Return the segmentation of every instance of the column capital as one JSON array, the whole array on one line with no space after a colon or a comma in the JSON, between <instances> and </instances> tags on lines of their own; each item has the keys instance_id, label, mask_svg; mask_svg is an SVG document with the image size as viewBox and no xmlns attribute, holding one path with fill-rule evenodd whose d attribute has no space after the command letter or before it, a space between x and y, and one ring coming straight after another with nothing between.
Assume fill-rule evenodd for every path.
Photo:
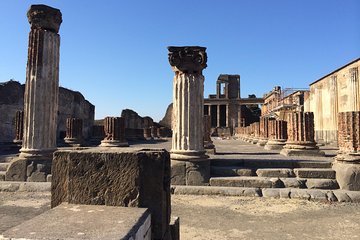
<instances>
[{"instance_id":1,"label":"column capital","mask_svg":"<svg viewBox=\"0 0 360 240\"><path fill-rule=\"evenodd\" d=\"M53 8L46 5L45 5L39 4L41 5L31 5L30 8L27 13L28 20L31 26L31 29L40 29L47 30L53 32L58 33L60 26L62 22L62 15L59 9Z\"/></svg>"},{"instance_id":2,"label":"column capital","mask_svg":"<svg viewBox=\"0 0 360 240\"><path fill-rule=\"evenodd\" d=\"M168 49L169 53L168 54L168 58L169 62L172 67L174 72L191 73L201 73L203 69L207 67L207 56L205 47L193 46L185 46L181 47L169 46Z\"/></svg>"}]
</instances>

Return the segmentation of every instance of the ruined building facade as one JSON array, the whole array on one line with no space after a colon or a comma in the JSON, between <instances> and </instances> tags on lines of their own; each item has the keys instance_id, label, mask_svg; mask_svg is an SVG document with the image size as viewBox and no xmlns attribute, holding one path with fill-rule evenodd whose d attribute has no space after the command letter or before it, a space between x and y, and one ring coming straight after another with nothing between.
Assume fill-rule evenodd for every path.
<instances>
[{"instance_id":1,"label":"ruined building facade","mask_svg":"<svg viewBox=\"0 0 360 240\"><path fill-rule=\"evenodd\" d=\"M337 133L338 127L337 116L339 112L360 111L360 89L359 78L360 58L355 60L326 75L318 80L310 84L310 99L308 107L305 104L305 111L309 111L314 112L315 132L315 139L322 142L329 143L337 141Z\"/></svg>"}]
</instances>

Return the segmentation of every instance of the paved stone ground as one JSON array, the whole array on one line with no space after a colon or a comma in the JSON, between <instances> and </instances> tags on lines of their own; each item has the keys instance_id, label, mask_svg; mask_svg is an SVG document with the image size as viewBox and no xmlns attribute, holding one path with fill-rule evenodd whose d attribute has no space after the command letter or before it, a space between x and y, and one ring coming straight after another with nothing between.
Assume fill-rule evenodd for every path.
<instances>
[{"instance_id":1,"label":"paved stone ground","mask_svg":"<svg viewBox=\"0 0 360 240\"><path fill-rule=\"evenodd\" d=\"M186 240L254 239L360 239L360 204L342 203L331 204L299 200L289 200L241 197L205 196L172 195L172 211L174 216L180 216L181 228L181 239ZM50 192L0 192L0 234L7 229L50 209Z\"/></svg>"}]
</instances>

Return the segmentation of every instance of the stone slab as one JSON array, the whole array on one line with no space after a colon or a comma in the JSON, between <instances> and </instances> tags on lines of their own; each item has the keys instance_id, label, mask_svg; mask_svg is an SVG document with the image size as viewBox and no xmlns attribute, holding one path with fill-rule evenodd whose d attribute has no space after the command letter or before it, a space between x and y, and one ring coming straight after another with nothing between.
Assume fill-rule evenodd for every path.
<instances>
[{"instance_id":1,"label":"stone slab","mask_svg":"<svg viewBox=\"0 0 360 240\"><path fill-rule=\"evenodd\" d=\"M254 176L254 170L249 168L233 167L228 167L226 166L222 167L214 166L212 167L211 168L211 176L250 176Z\"/></svg>"},{"instance_id":2,"label":"stone slab","mask_svg":"<svg viewBox=\"0 0 360 240\"><path fill-rule=\"evenodd\" d=\"M306 188L306 184L305 186L306 179L289 178L280 178L280 179L283 183L285 188Z\"/></svg>"},{"instance_id":3,"label":"stone slab","mask_svg":"<svg viewBox=\"0 0 360 240\"><path fill-rule=\"evenodd\" d=\"M15 192L19 191L20 192L43 192L50 191L51 189L51 183L49 182L15 182L3 181L5 182L0 182L0 193L1 191L8 192Z\"/></svg>"},{"instance_id":4,"label":"stone slab","mask_svg":"<svg viewBox=\"0 0 360 240\"><path fill-rule=\"evenodd\" d=\"M325 156L325 154L324 152L317 149L311 150L313 149L303 149L305 150L299 149L292 149L284 148L280 151L280 155L281 154L285 156L301 156L318 157Z\"/></svg>"},{"instance_id":5,"label":"stone slab","mask_svg":"<svg viewBox=\"0 0 360 240\"><path fill-rule=\"evenodd\" d=\"M239 187L246 187L261 188L265 188L282 187L282 182L278 179L269 178L263 177L213 177L215 178L210 178L210 185L213 186L218 186Z\"/></svg>"},{"instance_id":6,"label":"stone slab","mask_svg":"<svg viewBox=\"0 0 360 240\"><path fill-rule=\"evenodd\" d=\"M256 174L260 177L293 177L295 176L293 170L288 168L266 168L262 169L257 169Z\"/></svg>"},{"instance_id":7,"label":"stone slab","mask_svg":"<svg viewBox=\"0 0 360 240\"><path fill-rule=\"evenodd\" d=\"M52 169L51 206L55 207L63 202L75 204L100 205L132 207L142 207L147 208L151 211L153 228L152 229L154 239L160 239L165 238L169 233L169 225L171 208L170 197L170 159L169 154L166 150L158 149L116 148L90 148L92 149L74 150L62 150L54 152L53 164Z\"/></svg>"},{"instance_id":8,"label":"stone slab","mask_svg":"<svg viewBox=\"0 0 360 240\"><path fill-rule=\"evenodd\" d=\"M250 188L232 187L210 186L172 186L174 195L175 194L184 195L212 195L233 196L247 196L260 197L262 196L261 191L259 188Z\"/></svg>"},{"instance_id":9,"label":"stone slab","mask_svg":"<svg viewBox=\"0 0 360 240\"><path fill-rule=\"evenodd\" d=\"M320 179L312 178L314 179L308 178L310 179L307 179L305 184L308 189L315 189L313 188L320 189L338 189L339 187L339 186L336 180L330 179Z\"/></svg>"},{"instance_id":10,"label":"stone slab","mask_svg":"<svg viewBox=\"0 0 360 240\"><path fill-rule=\"evenodd\" d=\"M57 207L50 210L38 216L8 230L3 233L3 238L14 239L34 239L53 240L62 239L66 240L75 239L101 239L105 240L116 239L142 239L151 240L151 217L149 211L143 208L132 208L92 205L80 205L63 203Z\"/></svg>"},{"instance_id":11,"label":"stone slab","mask_svg":"<svg viewBox=\"0 0 360 240\"><path fill-rule=\"evenodd\" d=\"M316 178L331 179L335 179L336 177L336 173L333 169L329 168L328 169L324 168L301 168L297 169L293 169L295 173L298 178Z\"/></svg>"}]
</instances>

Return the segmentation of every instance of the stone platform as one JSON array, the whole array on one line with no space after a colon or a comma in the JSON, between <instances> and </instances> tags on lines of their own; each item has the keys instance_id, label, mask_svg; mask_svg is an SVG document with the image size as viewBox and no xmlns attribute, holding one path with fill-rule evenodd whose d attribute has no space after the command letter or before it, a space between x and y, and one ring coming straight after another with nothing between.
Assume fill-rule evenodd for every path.
<instances>
[{"instance_id":1,"label":"stone platform","mask_svg":"<svg viewBox=\"0 0 360 240\"><path fill-rule=\"evenodd\" d=\"M66 240L75 239L100 239L105 240L116 239L151 240L151 216L148 210L144 208L133 208L91 205L80 205L63 203L63 204L6 231L0 235L0 239L26 239L30 240L35 239L51 240L62 239Z\"/></svg>"}]
</instances>

